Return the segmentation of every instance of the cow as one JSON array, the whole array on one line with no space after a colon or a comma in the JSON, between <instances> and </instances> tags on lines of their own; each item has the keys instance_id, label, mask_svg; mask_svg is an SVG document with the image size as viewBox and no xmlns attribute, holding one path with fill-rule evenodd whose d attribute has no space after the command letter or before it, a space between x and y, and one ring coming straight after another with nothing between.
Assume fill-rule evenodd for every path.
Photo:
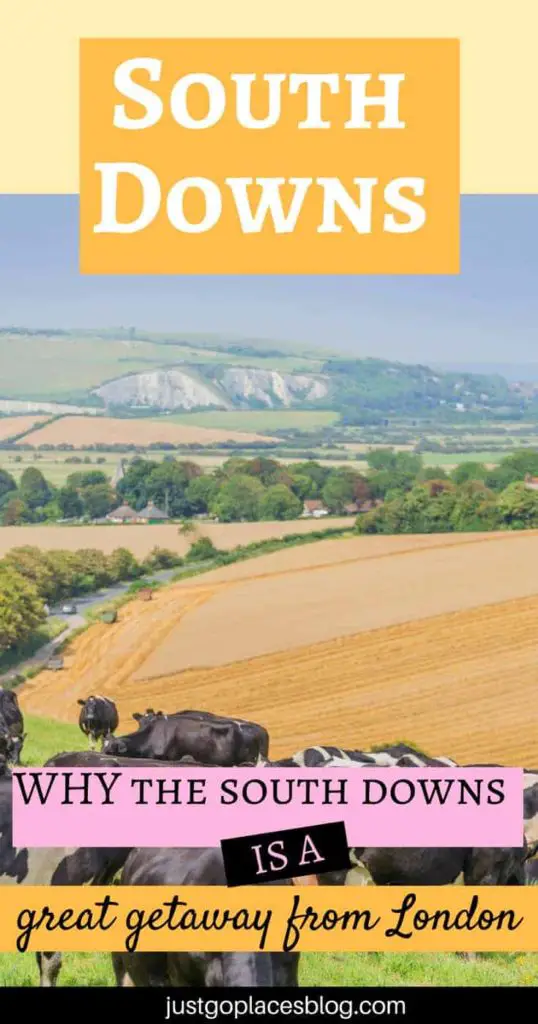
<instances>
[{"instance_id":1,"label":"cow","mask_svg":"<svg viewBox=\"0 0 538 1024\"><path fill-rule=\"evenodd\" d=\"M508 848L350 848L350 860L354 866L351 870L326 873L318 875L318 883L322 885L365 884L405 886L431 886L455 884L460 878L466 886L501 886L524 885L526 881L526 864L536 853L536 848L525 843L522 847Z\"/></svg>"},{"instance_id":2,"label":"cow","mask_svg":"<svg viewBox=\"0 0 538 1024\"><path fill-rule=\"evenodd\" d=\"M299 953L269 952L248 953L234 952L177 952L157 953L124 952L111 954L117 986L156 987L298 987ZM187 849L157 848L131 850L122 872L121 884L131 886L172 886L179 889L188 886L226 886L227 882L220 849L191 848ZM291 885L291 879L266 884Z\"/></svg>"},{"instance_id":3,"label":"cow","mask_svg":"<svg viewBox=\"0 0 538 1024\"><path fill-rule=\"evenodd\" d=\"M140 727L137 732L120 737L107 739L103 746L103 752L115 756L172 761L178 761L187 754L207 767L216 766L228 767L242 765L255 765L259 756L259 745L257 740L245 737L235 722L199 721L180 715L175 717L160 716Z\"/></svg>"},{"instance_id":4,"label":"cow","mask_svg":"<svg viewBox=\"0 0 538 1024\"><path fill-rule=\"evenodd\" d=\"M354 765L377 767L426 767L431 766L448 767L457 767L456 763L447 758L433 759L405 745L401 744L395 746L373 751L347 750L334 746L313 746L297 752L290 758L283 758L272 762L264 758L264 764L273 767L342 767Z\"/></svg>"},{"instance_id":5,"label":"cow","mask_svg":"<svg viewBox=\"0 0 538 1024\"><path fill-rule=\"evenodd\" d=\"M20 760L23 746L26 735L24 731L24 720L22 712L20 708L16 694L13 690L7 690L0 687L0 717L4 722L7 728L11 738L9 756L9 760L16 765L20 765Z\"/></svg>"},{"instance_id":6,"label":"cow","mask_svg":"<svg viewBox=\"0 0 538 1024\"><path fill-rule=\"evenodd\" d=\"M91 695L87 698L78 700L81 710L79 716L79 726L82 732L88 737L90 749L94 750L100 738L102 747L106 740L112 736L120 723L116 706L110 699L100 696Z\"/></svg>"},{"instance_id":7,"label":"cow","mask_svg":"<svg viewBox=\"0 0 538 1024\"><path fill-rule=\"evenodd\" d=\"M227 723L231 722L237 724L249 745L251 740L258 741L259 755L268 759L269 751L269 735L266 729L257 723L231 717L217 715L208 711L188 710L178 711L164 716L162 711L155 712L152 708L147 708L145 714L137 713L133 714L133 718L138 722L139 727L158 717L165 717L169 719L184 717L203 722Z\"/></svg>"},{"instance_id":8,"label":"cow","mask_svg":"<svg viewBox=\"0 0 538 1024\"><path fill-rule=\"evenodd\" d=\"M44 767L73 767L82 769L86 768L111 767L132 767L140 769L141 766L158 767L166 769L172 767L208 767L187 755L177 761L168 761L148 758L144 758L142 764L140 758L135 758L116 756L95 751L70 751L58 753L45 762Z\"/></svg>"}]
</instances>

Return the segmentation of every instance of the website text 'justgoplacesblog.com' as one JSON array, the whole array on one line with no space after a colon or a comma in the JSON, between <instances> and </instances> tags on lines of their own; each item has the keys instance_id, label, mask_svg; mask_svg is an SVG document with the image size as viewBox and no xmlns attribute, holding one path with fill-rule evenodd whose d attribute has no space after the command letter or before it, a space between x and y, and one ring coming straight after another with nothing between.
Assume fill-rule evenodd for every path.
<instances>
[{"instance_id":1,"label":"website text 'justgoplacesblog.com'","mask_svg":"<svg viewBox=\"0 0 538 1024\"><path fill-rule=\"evenodd\" d=\"M347 1020L361 1016L374 1017L393 1016L404 1017L406 1013L406 1005L403 999L375 999L328 998L322 995L313 997L305 994L303 997L278 999L249 995L245 997L211 999L213 998L175 998L167 997L163 1019L166 1023L176 1017L199 1017L211 1021L221 1018L236 1020L252 1017L323 1017Z\"/></svg>"}]
</instances>

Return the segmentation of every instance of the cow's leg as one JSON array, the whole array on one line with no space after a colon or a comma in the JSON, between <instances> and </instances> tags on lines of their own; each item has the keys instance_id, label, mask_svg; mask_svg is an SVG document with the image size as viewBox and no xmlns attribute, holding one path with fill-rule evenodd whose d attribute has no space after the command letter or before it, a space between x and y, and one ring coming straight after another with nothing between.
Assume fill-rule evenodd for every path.
<instances>
[{"instance_id":1,"label":"cow's leg","mask_svg":"<svg viewBox=\"0 0 538 1024\"><path fill-rule=\"evenodd\" d=\"M117 987L134 987L134 983L127 971L122 954L112 953L111 955L113 968Z\"/></svg>"},{"instance_id":2,"label":"cow's leg","mask_svg":"<svg viewBox=\"0 0 538 1024\"><path fill-rule=\"evenodd\" d=\"M36 954L36 958L40 975L40 987L55 987L62 964L62 954L59 952L45 952Z\"/></svg>"},{"instance_id":3,"label":"cow's leg","mask_svg":"<svg viewBox=\"0 0 538 1024\"><path fill-rule=\"evenodd\" d=\"M91 751L95 751L96 747L96 738L94 733L90 731L89 736L89 748Z\"/></svg>"}]
</instances>

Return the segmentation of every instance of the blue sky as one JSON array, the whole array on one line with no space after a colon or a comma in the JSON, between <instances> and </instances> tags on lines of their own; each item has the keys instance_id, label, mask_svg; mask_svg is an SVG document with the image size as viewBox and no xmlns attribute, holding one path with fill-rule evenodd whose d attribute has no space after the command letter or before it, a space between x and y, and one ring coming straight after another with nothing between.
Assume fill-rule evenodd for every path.
<instances>
[{"instance_id":1,"label":"blue sky","mask_svg":"<svg viewBox=\"0 0 538 1024\"><path fill-rule=\"evenodd\" d=\"M461 231L461 274L455 277L355 277L351 276L299 277L131 277L81 276L78 272L78 199L74 196L4 196L0 196L0 324L36 327L87 327L134 326L145 330L212 333L296 341L337 348L357 356L367 355L433 363L538 363L538 196L467 196L462 198Z\"/></svg>"}]
</instances>

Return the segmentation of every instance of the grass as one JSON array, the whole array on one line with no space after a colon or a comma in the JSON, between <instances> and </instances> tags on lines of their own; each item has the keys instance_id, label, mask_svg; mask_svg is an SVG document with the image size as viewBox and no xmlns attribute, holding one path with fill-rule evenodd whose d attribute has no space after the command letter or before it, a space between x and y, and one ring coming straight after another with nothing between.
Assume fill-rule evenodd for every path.
<instances>
[{"instance_id":1,"label":"grass","mask_svg":"<svg viewBox=\"0 0 538 1024\"><path fill-rule=\"evenodd\" d=\"M394 986L532 986L538 985L538 959L536 954L493 953L480 955L474 963L465 961L452 954L345 953L306 953L301 958L300 983L305 986L389 987ZM87 744L77 725L26 716L26 730L28 735L23 754L24 764L38 765L62 750L87 749ZM115 984L109 955L97 953L64 953L64 965L60 974L60 985L70 987L109 987ZM35 986L39 982L34 954L0 954L0 986Z\"/></svg>"},{"instance_id":2,"label":"grass","mask_svg":"<svg viewBox=\"0 0 538 1024\"><path fill-rule=\"evenodd\" d=\"M309 431L335 424L338 419L338 413L330 410L263 410L225 411L212 411L184 414L174 414L166 417L167 421L184 424L213 428L240 430L270 434L276 430L295 429L305 431Z\"/></svg>"},{"instance_id":3,"label":"grass","mask_svg":"<svg viewBox=\"0 0 538 1024\"><path fill-rule=\"evenodd\" d=\"M535 986L538 982L536 954L484 954L472 963L464 961L453 954L336 953L304 953L300 962L300 985L319 987L327 986L360 987L423 986L486 987ZM113 987L114 981L110 955L102 953L66 953L58 983L66 987ZM37 986L38 974L34 955L30 953L20 954L0 954L0 987L15 986Z\"/></svg>"},{"instance_id":4,"label":"grass","mask_svg":"<svg viewBox=\"0 0 538 1024\"><path fill-rule=\"evenodd\" d=\"M229 352L215 352L210 349L190 347L179 343L164 345L152 342L109 337L73 334L68 337L5 335L0 336L0 378L2 382L2 397L18 399L75 402L106 381L130 374L182 363L217 363L268 368L289 372L303 369L316 372L321 364L297 353L269 359L256 356L243 357Z\"/></svg>"}]
</instances>

